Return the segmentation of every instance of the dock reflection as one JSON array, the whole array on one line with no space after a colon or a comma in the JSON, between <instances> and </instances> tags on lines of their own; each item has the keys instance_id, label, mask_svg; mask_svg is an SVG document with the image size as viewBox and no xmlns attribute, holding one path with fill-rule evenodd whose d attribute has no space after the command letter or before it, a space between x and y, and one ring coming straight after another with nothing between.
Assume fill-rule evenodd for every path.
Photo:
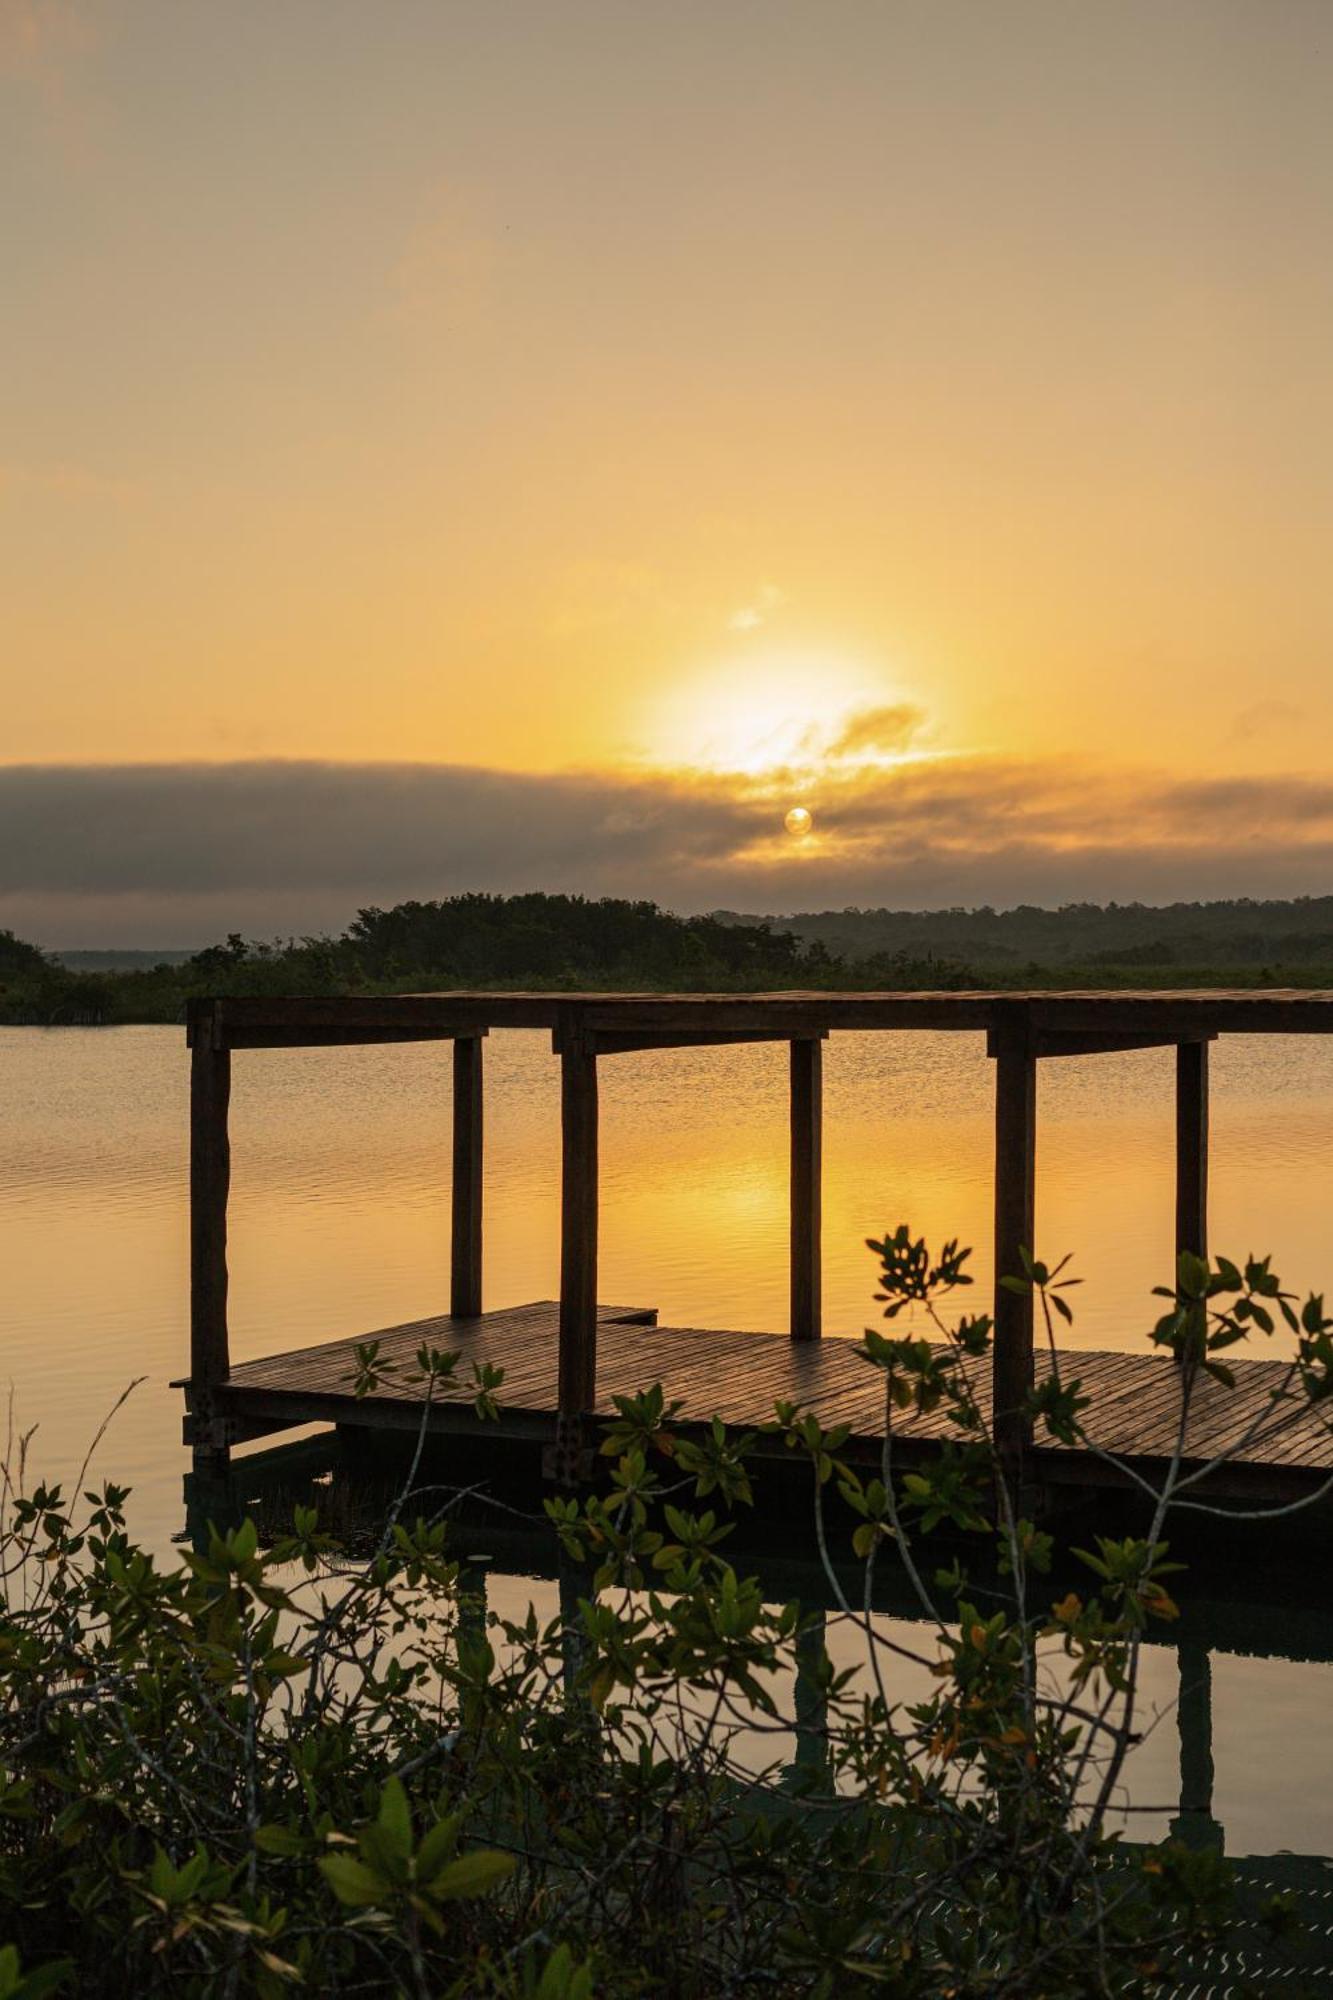
<instances>
[{"instance_id":1,"label":"dock reflection","mask_svg":"<svg viewBox=\"0 0 1333 2000\"><path fill-rule=\"evenodd\" d=\"M1227 1834L1215 1810L1213 1660L1219 1654L1292 1662L1333 1662L1333 1605L1318 1585L1328 1522L1302 1541L1287 1524L1280 1538L1240 1522L1220 1540L1215 1529L1172 1545L1187 1567L1180 1594L1182 1615L1174 1636L1175 1798L1154 1800L1172 1836L1193 1847L1223 1853ZM360 1538L369 1547L397 1490L394 1465L368 1466L363 1455L341 1454L336 1437L326 1435L234 1459L226 1480L187 1479L187 1533L197 1540L208 1527L253 1513L264 1541L281 1534L295 1504L317 1503L324 1524L355 1548ZM726 1546L730 1562L758 1578L770 1602L798 1600L812 1616L794 1679L784 1789L821 1789L828 1764L825 1705L812 1669L835 1622L838 1595L820 1561L811 1531L808 1488L794 1507L765 1507ZM498 1504L477 1485L458 1507L452 1532L453 1553L466 1567L479 1617L490 1577L493 1599L502 1578L543 1583L571 1627L563 1674L571 1691L578 1676L576 1602L591 1591L589 1575L566 1560L541 1510L542 1487L536 1476L529 1491L506 1492ZM1333 1861L1319 1854L1280 1853L1246 1856L1236 1863L1239 1880L1259 1899L1280 1890L1295 1896L1300 1930L1327 1968L1302 1963L1302 1979L1333 1978ZM875 1581L870 1608L878 1617L919 1622L922 1613L900 1568L886 1563ZM468 1490L469 1468L455 1464L422 1469L422 1479ZM852 1562L834 1573L848 1602L862 1603L863 1571ZM1085 1511L1062 1525L1059 1543L1086 1541L1091 1534ZM1269 1948L1257 1926L1245 1945L1252 1971ZM1049 1579L1053 1594L1080 1580L1074 1571ZM1266 1957L1265 1991L1286 1991ZM1103 1506L1095 1524L1100 1532L1116 1531Z\"/></svg>"}]
</instances>

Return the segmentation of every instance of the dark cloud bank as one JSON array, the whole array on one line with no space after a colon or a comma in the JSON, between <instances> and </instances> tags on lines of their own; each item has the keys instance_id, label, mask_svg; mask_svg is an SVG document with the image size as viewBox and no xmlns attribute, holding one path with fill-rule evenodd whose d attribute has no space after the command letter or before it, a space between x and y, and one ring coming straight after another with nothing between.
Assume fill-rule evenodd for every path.
<instances>
[{"instance_id":1,"label":"dark cloud bank","mask_svg":"<svg viewBox=\"0 0 1333 2000\"><path fill-rule=\"evenodd\" d=\"M199 943L236 928L254 936L342 928L359 905L477 890L543 889L651 897L683 912L721 906L767 910L876 905L917 908L964 904L1327 893L1333 885L1333 783L1308 778L1175 781L1074 767L970 757L848 769L798 788L827 841L821 854L802 858L780 834L781 813L798 791L746 792L738 781L686 773L537 775L429 765L292 762L134 766L15 766L0 768L0 924L51 945Z\"/></svg>"}]
</instances>

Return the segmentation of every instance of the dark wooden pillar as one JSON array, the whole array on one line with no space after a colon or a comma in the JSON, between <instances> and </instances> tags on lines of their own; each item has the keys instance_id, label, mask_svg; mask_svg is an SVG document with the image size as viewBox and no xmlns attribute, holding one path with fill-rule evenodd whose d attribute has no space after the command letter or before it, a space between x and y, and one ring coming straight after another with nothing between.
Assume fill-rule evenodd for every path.
<instances>
[{"instance_id":1,"label":"dark wooden pillar","mask_svg":"<svg viewBox=\"0 0 1333 2000\"><path fill-rule=\"evenodd\" d=\"M198 1469L204 1470L227 1458L228 1447L214 1391L229 1373L227 1234L227 1210L230 1175L228 1116L230 1092L230 1051L212 1047L211 1022L198 1023L191 1055L190 1196L191 1311L190 1422L188 1432Z\"/></svg>"},{"instance_id":2,"label":"dark wooden pillar","mask_svg":"<svg viewBox=\"0 0 1333 2000\"><path fill-rule=\"evenodd\" d=\"M1033 1385L1033 1301L1030 1292L1016 1293L1001 1286L1004 1276L1023 1277L1022 1250L1034 1251L1035 1226L1036 1058L1032 1038L1023 1020L994 1031L990 1048L996 1064L995 1224L994 1239L995 1284L993 1378L995 1440L1014 1491L1021 1476L1023 1453L1032 1440L1024 1406Z\"/></svg>"},{"instance_id":3,"label":"dark wooden pillar","mask_svg":"<svg viewBox=\"0 0 1333 2000\"><path fill-rule=\"evenodd\" d=\"M790 1330L793 1340L819 1339L822 1332L821 1233L822 1179L822 1041L803 1038L790 1043Z\"/></svg>"},{"instance_id":4,"label":"dark wooden pillar","mask_svg":"<svg viewBox=\"0 0 1333 2000\"><path fill-rule=\"evenodd\" d=\"M1180 1788L1179 1811L1171 1826L1172 1835L1190 1847L1223 1851L1224 1832L1212 1813L1214 1782L1211 1659L1207 1648L1197 1640L1181 1640L1177 1648L1179 1680L1177 1716L1180 1754Z\"/></svg>"},{"instance_id":5,"label":"dark wooden pillar","mask_svg":"<svg viewBox=\"0 0 1333 2000\"><path fill-rule=\"evenodd\" d=\"M796 1673L794 1691L795 1755L785 1777L790 1785L803 1788L813 1786L821 1792L830 1790L828 1723L828 1698L820 1674L827 1649L827 1612L821 1606L796 1637L795 1648Z\"/></svg>"},{"instance_id":6,"label":"dark wooden pillar","mask_svg":"<svg viewBox=\"0 0 1333 2000\"><path fill-rule=\"evenodd\" d=\"M1209 1135L1209 1043L1203 1040L1179 1043L1176 1052L1176 1251L1188 1251L1205 1260L1207 1256L1207 1199Z\"/></svg>"},{"instance_id":7,"label":"dark wooden pillar","mask_svg":"<svg viewBox=\"0 0 1333 2000\"><path fill-rule=\"evenodd\" d=\"M450 1311L454 1317L474 1317L482 1312L483 1041L479 1035L456 1038L453 1045L452 1245Z\"/></svg>"},{"instance_id":8,"label":"dark wooden pillar","mask_svg":"<svg viewBox=\"0 0 1333 2000\"><path fill-rule=\"evenodd\" d=\"M598 1111L596 1057L577 1044L562 1049L562 1207L557 1456L561 1478L575 1477L582 1418L593 1409L596 1398L596 1310L598 1211Z\"/></svg>"}]
</instances>

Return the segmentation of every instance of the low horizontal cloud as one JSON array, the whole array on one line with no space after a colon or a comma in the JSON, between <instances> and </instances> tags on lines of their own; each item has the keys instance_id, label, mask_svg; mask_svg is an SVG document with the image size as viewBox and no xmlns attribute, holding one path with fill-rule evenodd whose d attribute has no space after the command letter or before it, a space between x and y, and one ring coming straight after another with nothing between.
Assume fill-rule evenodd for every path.
<instances>
[{"instance_id":1,"label":"low horizontal cloud","mask_svg":"<svg viewBox=\"0 0 1333 2000\"><path fill-rule=\"evenodd\" d=\"M822 777L799 774L799 798L815 813L815 837L796 844L781 829L798 774L768 773L760 780L684 771L534 774L432 765L260 761L140 766L13 766L0 768L0 923L52 945L201 943L233 929L260 936L343 927L358 906L472 890L547 889L651 897L678 909L960 904L1319 893L1333 889L1333 782L1314 777L1177 779L1071 763L923 756L890 766L830 766Z\"/></svg>"}]
</instances>

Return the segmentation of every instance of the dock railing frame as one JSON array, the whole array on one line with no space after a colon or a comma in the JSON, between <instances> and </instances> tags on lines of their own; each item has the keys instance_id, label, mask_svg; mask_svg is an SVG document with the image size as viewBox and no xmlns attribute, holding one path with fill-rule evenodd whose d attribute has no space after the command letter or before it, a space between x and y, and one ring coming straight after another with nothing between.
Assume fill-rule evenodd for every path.
<instances>
[{"instance_id":1,"label":"dock railing frame","mask_svg":"<svg viewBox=\"0 0 1333 2000\"><path fill-rule=\"evenodd\" d=\"M453 1050L451 1314L466 1319L482 1312L483 1041L492 1028L549 1028L561 1069L562 1168L557 1463L569 1475L577 1465L587 1419L597 1402L598 1061L627 1052L784 1041L790 1044L790 1335L796 1342L821 1338L822 1044L832 1030L984 1032L995 1068L994 1417L996 1443L1016 1480L1032 1440L1027 1405L1034 1378L1032 1298L999 1282L1022 1271L1022 1253L1034 1251L1038 1072L1043 1059L1168 1046L1175 1047L1176 1248L1207 1256L1209 1043L1221 1033L1333 1033L1333 993L1265 992L974 994L807 993L696 995L449 993L339 999L210 999L191 1001L191 1368L186 1436L200 1464L223 1457L239 1438L217 1397L230 1372L227 1252L231 1057L234 1050L450 1040Z\"/></svg>"}]
</instances>

